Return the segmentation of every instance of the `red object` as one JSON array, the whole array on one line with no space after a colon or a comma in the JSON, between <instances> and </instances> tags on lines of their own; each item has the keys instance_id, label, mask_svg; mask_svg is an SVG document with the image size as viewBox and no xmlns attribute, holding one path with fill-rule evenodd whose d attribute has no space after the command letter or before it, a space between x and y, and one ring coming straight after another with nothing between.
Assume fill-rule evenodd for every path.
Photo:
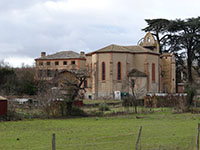
<instances>
[{"instance_id":1,"label":"red object","mask_svg":"<svg viewBox=\"0 0 200 150\"><path fill-rule=\"evenodd\" d=\"M178 85L178 93L184 93L184 85Z\"/></svg>"},{"instance_id":2,"label":"red object","mask_svg":"<svg viewBox=\"0 0 200 150\"><path fill-rule=\"evenodd\" d=\"M0 116L8 114L7 113L7 107L8 103L7 105L7 100L0 100Z\"/></svg>"},{"instance_id":3,"label":"red object","mask_svg":"<svg viewBox=\"0 0 200 150\"><path fill-rule=\"evenodd\" d=\"M81 107L83 106L83 101L82 101L76 100L78 101L74 101L73 104L74 106Z\"/></svg>"}]
</instances>

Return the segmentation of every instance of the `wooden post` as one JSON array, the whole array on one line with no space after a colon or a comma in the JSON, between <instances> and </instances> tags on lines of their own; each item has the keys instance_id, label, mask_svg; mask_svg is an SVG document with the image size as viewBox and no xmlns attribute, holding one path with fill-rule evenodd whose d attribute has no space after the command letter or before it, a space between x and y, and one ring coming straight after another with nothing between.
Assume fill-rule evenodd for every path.
<instances>
[{"instance_id":1,"label":"wooden post","mask_svg":"<svg viewBox=\"0 0 200 150\"><path fill-rule=\"evenodd\" d=\"M142 128L142 126L140 126L140 127L137 139L136 144L136 150L138 150L138 146L140 139Z\"/></svg>"},{"instance_id":2,"label":"wooden post","mask_svg":"<svg viewBox=\"0 0 200 150\"><path fill-rule=\"evenodd\" d=\"M197 133L196 144L196 150L199 150L199 133L200 127L200 123L198 123Z\"/></svg>"},{"instance_id":3,"label":"wooden post","mask_svg":"<svg viewBox=\"0 0 200 150\"><path fill-rule=\"evenodd\" d=\"M55 133L53 133L52 136L52 150L56 150L56 146L55 137Z\"/></svg>"}]
</instances>

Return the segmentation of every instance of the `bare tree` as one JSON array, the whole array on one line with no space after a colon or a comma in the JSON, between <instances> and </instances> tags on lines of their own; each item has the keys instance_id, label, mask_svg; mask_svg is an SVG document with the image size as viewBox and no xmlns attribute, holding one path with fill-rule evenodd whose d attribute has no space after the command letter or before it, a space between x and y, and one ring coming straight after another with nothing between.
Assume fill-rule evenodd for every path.
<instances>
[{"instance_id":1,"label":"bare tree","mask_svg":"<svg viewBox=\"0 0 200 150\"><path fill-rule=\"evenodd\" d=\"M135 107L134 108L135 113L137 113L137 109L138 101L139 98L143 97L146 92L145 88L146 86L146 77L147 77L145 73L142 72L135 69L132 69L129 73L128 75L130 84L130 89L129 94L130 92L129 101L130 105Z\"/></svg>"},{"instance_id":2,"label":"bare tree","mask_svg":"<svg viewBox=\"0 0 200 150\"><path fill-rule=\"evenodd\" d=\"M74 101L79 98L81 94L85 92L85 87L83 85L86 80L89 76L87 71L85 70L66 70L60 73L59 73L57 82L59 87L60 91L61 98L63 98L66 104L67 108L67 115L71 115L72 111L72 106Z\"/></svg>"},{"instance_id":3,"label":"bare tree","mask_svg":"<svg viewBox=\"0 0 200 150\"><path fill-rule=\"evenodd\" d=\"M51 88L52 88L52 85L48 82L50 81L40 81L38 87L37 99L39 100L40 104L40 106L45 113L46 113L49 119L51 113L51 111L54 116L54 111L53 113L51 109L52 109L53 100L56 99L56 95L53 92Z\"/></svg>"}]
</instances>

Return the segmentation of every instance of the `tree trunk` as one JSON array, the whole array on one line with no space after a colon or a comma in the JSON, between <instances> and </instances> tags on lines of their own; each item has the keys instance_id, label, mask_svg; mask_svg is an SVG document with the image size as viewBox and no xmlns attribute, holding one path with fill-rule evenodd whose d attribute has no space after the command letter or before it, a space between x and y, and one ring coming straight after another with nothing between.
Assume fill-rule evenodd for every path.
<instances>
[{"instance_id":1,"label":"tree trunk","mask_svg":"<svg viewBox=\"0 0 200 150\"><path fill-rule=\"evenodd\" d=\"M137 113L137 102L135 100L135 113Z\"/></svg>"},{"instance_id":2,"label":"tree trunk","mask_svg":"<svg viewBox=\"0 0 200 150\"><path fill-rule=\"evenodd\" d=\"M192 62L191 58L192 60L191 56L191 52L189 49L188 51L187 54L188 52L187 64L187 68L188 78L188 82L191 84L193 82L192 73Z\"/></svg>"},{"instance_id":3,"label":"tree trunk","mask_svg":"<svg viewBox=\"0 0 200 150\"><path fill-rule=\"evenodd\" d=\"M158 43L159 49L159 53L162 54L161 43L159 42L161 42L159 37L159 33L156 33L156 38Z\"/></svg>"}]
</instances>

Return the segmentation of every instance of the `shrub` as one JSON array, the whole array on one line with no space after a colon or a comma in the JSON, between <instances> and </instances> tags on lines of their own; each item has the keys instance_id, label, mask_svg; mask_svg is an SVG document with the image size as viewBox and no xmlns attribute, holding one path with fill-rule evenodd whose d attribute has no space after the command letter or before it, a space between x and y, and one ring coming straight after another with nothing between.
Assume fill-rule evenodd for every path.
<instances>
[{"instance_id":1,"label":"shrub","mask_svg":"<svg viewBox=\"0 0 200 150\"><path fill-rule=\"evenodd\" d=\"M6 118L6 120L10 121L23 120L24 118L24 116L20 114L15 111L11 110L8 110Z\"/></svg>"},{"instance_id":2,"label":"shrub","mask_svg":"<svg viewBox=\"0 0 200 150\"><path fill-rule=\"evenodd\" d=\"M187 104L189 108L193 102L193 99L196 94L196 90L194 86L195 85L189 84L188 83L185 87L185 91L187 94Z\"/></svg>"},{"instance_id":3,"label":"shrub","mask_svg":"<svg viewBox=\"0 0 200 150\"><path fill-rule=\"evenodd\" d=\"M103 103L99 105L99 110L102 111L109 111L110 110L109 106L105 103Z\"/></svg>"},{"instance_id":4,"label":"shrub","mask_svg":"<svg viewBox=\"0 0 200 150\"><path fill-rule=\"evenodd\" d=\"M93 116L99 116L99 117L103 116L103 111L95 110L94 111L90 111L92 112L88 115Z\"/></svg>"},{"instance_id":5,"label":"shrub","mask_svg":"<svg viewBox=\"0 0 200 150\"><path fill-rule=\"evenodd\" d=\"M71 116L78 116L87 117L88 116L86 112L85 112L81 109L78 107L72 107Z\"/></svg>"},{"instance_id":6,"label":"shrub","mask_svg":"<svg viewBox=\"0 0 200 150\"><path fill-rule=\"evenodd\" d=\"M130 98L128 97L124 97L123 99L122 106L126 107L133 106L133 104Z\"/></svg>"}]
</instances>

